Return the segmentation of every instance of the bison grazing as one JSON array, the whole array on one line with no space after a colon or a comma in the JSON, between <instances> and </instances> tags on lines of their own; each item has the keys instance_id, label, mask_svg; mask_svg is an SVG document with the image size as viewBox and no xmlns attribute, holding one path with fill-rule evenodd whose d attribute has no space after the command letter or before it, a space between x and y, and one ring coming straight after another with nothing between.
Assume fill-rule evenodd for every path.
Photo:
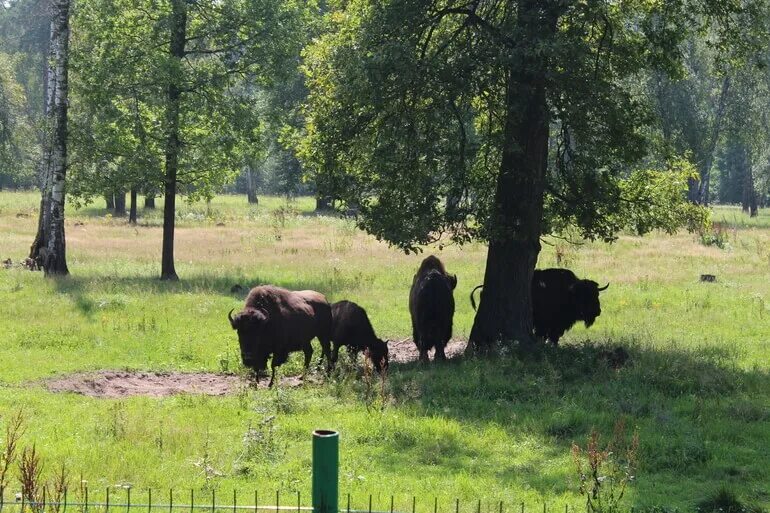
<instances>
[{"instance_id":1,"label":"bison grazing","mask_svg":"<svg viewBox=\"0 0 770 513\"><path fill-rule=\"evenodd\" d=\"M531 287L534 331L536 336L545 340L549 340L556 346L563 334L579 321L583 321L586 327L590 327L601 313L599 293L607 289L609 284L603 287L599 287L598 283L590 280L578 279L572 271L565 269L552 268L534 271ZM473 293L483 286L478 286L471 292L471 303L475 310Z\"/></svg>"},{"instance_id":2,"label":"bison grazing","mask_svg":"<svg viewBox=\"0 0 770 513\"><path fill-rule=\"evenodd\" d=\"M274 384L275 368L286 362L290 352L303 351L305 355L305 368L309 367L313 351L311 342L316 336L321 344L324 355L330 363L330 340L332 323L331 308L323 295L314 291L290 291L276 286L266 285L253 288L247 296L244 309L233 318L231 311L228 315L232 328L238 332L242 363L258 372L267 368L267 360L272 354L270 387Z\"/></svg>"},{"instance_id":3,"label":"bison grazing","mask_svg":"<svg viewBox=\"0 0 770 513\"><path fill-rule=\"evenodd\" d=\"M435 359L446 359L444 349L452 334L452 326L455 307L453 293L457 283L457 275L448 275L442 262L436 256L429 256L424 259L413 280L409 298L409 307L411 316L413 332L413 339L419 352L420 361L428 361L428 351L435 346Z\"/></svg>"},{"instance_id":4,"label":"bison grazing","mask_svg":"<svg viewBox=\"0 0 770 513\"><path fill-rule=\"evenodd\" d=\"M342 300L331 305L332 319L333 324L331 337L333 344L331 360L333 366L336 363L340 346L346 346L351 354L355 357L360 350L366 350L376 370L380 372L388 367L388 348L387 343L376 337L375 333L365 310L357 304L350 301Z\"/></svg>"}]
</instances>

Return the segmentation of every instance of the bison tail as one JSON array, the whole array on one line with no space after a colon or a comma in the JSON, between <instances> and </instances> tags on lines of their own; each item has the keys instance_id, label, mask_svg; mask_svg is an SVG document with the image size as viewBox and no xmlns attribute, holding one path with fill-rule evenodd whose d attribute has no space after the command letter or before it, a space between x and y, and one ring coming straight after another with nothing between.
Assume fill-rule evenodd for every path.
<instances>
[{"instance_id":1,"label":"bison tail","mask_svg":"<svg viewBox=\"0 0 770 513\"><path fill-rule=\"evenodd\" d=\"M470 302L474 311L478 310L477 309L477 306L474 297L474 293L478 290L482 288L483 288L483 284L479 285L472 290L470 294Z\"/></svg>"}]
</instances>

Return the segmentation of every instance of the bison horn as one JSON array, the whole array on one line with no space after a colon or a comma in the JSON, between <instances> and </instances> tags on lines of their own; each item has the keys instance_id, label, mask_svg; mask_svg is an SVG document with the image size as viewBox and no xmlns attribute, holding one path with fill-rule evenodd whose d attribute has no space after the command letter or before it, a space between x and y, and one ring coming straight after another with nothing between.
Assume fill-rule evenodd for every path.
<instances>
[{"instance_id":1,"label":"bison horn","mask_svg":"<svg viewBox=\"0 0 770 513\"><path fill-rule=\"evenodd\" d=\"M606 283L608 284L603 287L598 288L598 291L602 291L606 290L609 286L609 283Z\"/></svg>"},{"instance_id":2,"label":"bison horn","mask_svg":"<svg viewBox=\"0 0 770 513\"><path fill-rule=\"evenodd\" d=\"M235 322L232 316L232 312L234 311L234 307L228 314L228 318L233 329L236 329Z\"/></svg>"}]
</instances>

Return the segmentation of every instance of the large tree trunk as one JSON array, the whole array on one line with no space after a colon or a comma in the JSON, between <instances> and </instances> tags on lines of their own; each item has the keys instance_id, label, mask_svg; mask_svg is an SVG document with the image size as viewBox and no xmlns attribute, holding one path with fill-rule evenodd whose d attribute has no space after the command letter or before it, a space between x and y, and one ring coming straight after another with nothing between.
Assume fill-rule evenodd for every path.
<instances>
[{"instance_id":1,"label":"large tree trunk","mask_svg":"<svg viewBox=\"0 0 770 513\"><path fill-rule=\"evenodd\" d=\"M178 280L174 264L175 205L178 165L180 144L179 135L181 63L184 56L186 35L187 11L186 0L172 0L170 54L172 58L172 68L170 72L170 79L167 89L166 122L165 174L164 187L164 214L161 279L168 280Z\"/></svg>"},{"instance_id":2,"label":"large tree trunk","mask_svg":"<svg viewBox=\"0 0 770 513\"><path fill-rule=\"evenodd\" d=\"M481 300L471 332L469 351L485 351L498 342L507 343L517 341L525 348L534 343L531 296L531 282L540 249L549 131L549 115L545 86L547 63L535 50L540 43L548 44L555 34L557 17L554 12L545 13L537 0L525 0L519 3L518 20L518 37L523 48L521 57L512 65L507 86L503 152L496 186L494 211L490 224L490 241Z\"/></svg>"},{"instance_id":3,"label":"large tree trunk","mask_svg":"<svg viewBox=\"0 0 770 513\"><path fill-rule=\"evenodd\" d=\"M53 35L52 46L54 47L56 83L54 98L55 122L52 141L53 142L51 162L52 166L50 230L43 267L46 275L65 275L69 273L66 261L66 246L64 221L66 168L67 170L68 72L69 27L69 0L55 0L52 4L54 11L53 21L56 28Z\"/></svg>"},{"instance_id":4,"label":"large tree trunk","mask_svg":"<svg viewBox=\"0 0 770 513\"><path fill-rule=\"evenodd\" d=\"M66 245L64 223L65 189L67 158L68 61L69 27L69 0L57 0L51 3L52 15L49 46L48 67L46 74L45 87L46 100L45 105L46 131L41 162L41 208L38 226L38 231L30 251L30 258L34 259L43 269L47 275L68 275L66 259Z\"/></svg>"},{"instance_id":5,"label":"large tree trunk","mask_svg":"<svg viewBox=\"0 0 770 513\"><path fill-rule=\"evenodd\" d=\"M125 190L121 189L116 191L114 195L114 215L119 216L126 216L126 195Z\"/></svg>"},{"instance_id":6,"label":"large tree trunk","mask_svg":"<svg viewBox=\"0 0 770 513\"><path fill-rule=\"evenodd\" d=\"M155 203L155 195L150 193L145 193L144 208L149 210L154 209L156 208Z\"/></svg>"},{"instance_id":7,"label":"large tree trunk","mask_svg":"<svg viewBox=\"0 0 770 513\"><path fill-rule=\"evenodd\" d=\"M246 169L247 189L247 199L249 204L258 204L258 200L256 192L256 182L253 171L251 165L247 164L245 168Z\"/></svg>"},{"instance_id":8,"label":"large tree trunk","mask_svg":"<svg viewBox=\"0 0 770 513\"><path fill-rule=\"evenodd\" d=\"M130 191L130 201L129 220L129 224L133 225L137 224L137 191L136 187L132 187Z\"/></svg>"},{"instance_id":9,"label":"large tree trunk","mask_svg":"<svg viewBox=\"0 0 770 513\"><path fill-rule=\"evenodd\" d=\"M43 263L43 258L48 242L50 227L52 172L51 162L52 156L52 139L53 127L55 123L54 119L55 71L53 67L55 59L53 43L56 31L56 24L53 18L50 25L48 58L44 62L44 113L45 125L42 131L41 142L42 152L38 170L38 176L41 193L40 209L36 236L31 246L29 257L37 262L40 267Z\"/></svg>"}]
</instances>

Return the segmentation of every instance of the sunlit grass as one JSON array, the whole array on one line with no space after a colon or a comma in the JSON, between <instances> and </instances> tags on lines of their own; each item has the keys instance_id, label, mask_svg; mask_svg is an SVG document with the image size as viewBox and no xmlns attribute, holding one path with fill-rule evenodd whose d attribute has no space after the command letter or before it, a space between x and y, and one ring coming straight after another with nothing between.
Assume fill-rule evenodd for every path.
<instances>
[{"instance_id":1,"label":"sunlit grass","mask_svg":"<svg viewBox=\"0 0 770 513\"><path fill-rule=\"evenodd\" d=\"M589 331L580 325L568 333L561 350L548 350L529 362L510 355L494 361L474 360L424 368L415 364L391 367L384 409L365 404L363 386L355 376L344 375L319 386L242 393L227 397L138 398L103 400L45 392L39 380L72 372L105 369L237 371L237 340L226 319L227 310L241 306L244 294L229 292L234 284L274 283L291 288L317 288L331 300L352 299L366 308L380 337L404 340L411 334L407 300L412 274L424 255L407 255L358 231L350 220L313 214L313 199L261 198L257 208L234 196L215 198L210 205L180 203L176 247L178 283L159 282L162 210L142 211L137 228L107 214L102 203L68 212L67 236L70 277L53 281L19 268L0 270L0 418L21 406L30 420L25 443L35 442L52 467L61 460L97 488L125 482L140 487L195 489L204 497L207 478L200 461L207 457L216 472L207 482L229 497L235 487L249 498L256 487L266 496L309 492L310 430L319 427L338 428L342 434L341 491L351 491L360 508L370 492L381 509L388 507L392 491L398 509L411 509L411 495L418 496L424 512L438 495L447 510L458 497L465 512L475 511L476 498L485 498L485 512L495 499L541 509L543 499L552 507L580 506L569 448L572 441L583 442L593 426L609 435L618 417L639 430L642 445L639 477L631 492L631 504L687 508L722 483L758 504L770 505L770 443L770 210L751 220L734 207L717 207L714 218L728 224L728 249L703 246L696 235L621 236L617 243L568 247L556 239L544 247L539 267L568 266L581 276L612 284L602 298L602 315ZM0 193L0 259L25 257L36 227L37 193ZM440 256L457 276L455 336L466 338L474 318L467 295L483 276L485 247L476 244L447 247ZM615 372L601 362L597 347L627 346L633 365ZM275 440L253 447L244 444L244 433L274 416ZM281 368L284 374L299 372L299 358ZM717 275L716 283L699 282L705 273Z\"/></svg>"}]
</instances>

